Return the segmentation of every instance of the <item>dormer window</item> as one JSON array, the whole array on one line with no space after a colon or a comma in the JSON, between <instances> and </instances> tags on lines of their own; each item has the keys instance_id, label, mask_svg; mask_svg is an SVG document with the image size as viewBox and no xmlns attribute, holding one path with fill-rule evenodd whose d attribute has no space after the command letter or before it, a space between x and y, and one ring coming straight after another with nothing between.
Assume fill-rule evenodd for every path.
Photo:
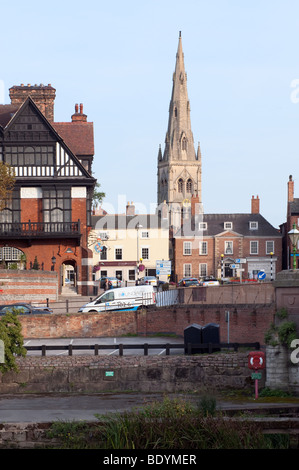
<instances>
[{"instance_id":1,"label":"dormer window","mask_svg":"<svg viewBox=\"0 0 299 470\"><path fill-rule=\"evenodd\" d=\"M200 222L199 225L199 230L207 230L207 223L205 222Z\"/></svg>"},{"instance_id":2,"label":"dormer window","mask_svg":"<svg viewBox=\"0 0 299 470\"><path fill-rule=\"evenodd\" d=\"M251 230L257 230L258 228L258 222L254 221L250 221L249 224L250 231Z\"/></svg>"},{"instance_id":3,"label":"dormer window","mask_svg":"<svg viewBox=\"0 0 299 470\"><path fill-rule=\"evenodd\" d=\"M227 230L232 230L233 226L232 222L224 222L224 229Z\"/></svg>"}]
</instances>

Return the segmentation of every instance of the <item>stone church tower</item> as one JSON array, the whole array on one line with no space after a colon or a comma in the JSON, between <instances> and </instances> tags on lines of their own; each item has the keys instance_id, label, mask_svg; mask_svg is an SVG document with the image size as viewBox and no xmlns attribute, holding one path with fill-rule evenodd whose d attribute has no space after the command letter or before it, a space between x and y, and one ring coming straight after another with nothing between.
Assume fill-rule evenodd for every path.
<instances>
[{"instance_id":1,"label":"stone church tower","mask_svg":"<svg viewBox=\"0 0 299 470\"><path fill-rule=\"evenodd\" d=\"M169 116L168 127L165 140L165 147L163 155L160 145L158 156L158 173L157 177L158 193L157 197L159 206L165 202L171 214L170 220L170 224L178 228L181 223L181 214L187 216L191 209L191 196L196 196L198 203L197 213L202 213L201 178L201 153L199 144L198 144L197 154L194 147L193 135L191 130L190 107L187 90L187 75L185 71L181 34L180 32L176 62L175 71L173 75L173 84L172 93L169 110Z\"/></svg>"}]
</instances>

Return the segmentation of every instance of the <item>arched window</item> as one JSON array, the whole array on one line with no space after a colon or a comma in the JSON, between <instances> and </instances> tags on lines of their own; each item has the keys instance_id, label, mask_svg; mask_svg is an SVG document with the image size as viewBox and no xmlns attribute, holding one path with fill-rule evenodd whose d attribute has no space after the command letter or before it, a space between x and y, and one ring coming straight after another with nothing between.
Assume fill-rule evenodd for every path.
<instances>
[{"instance_id":1,"label":"arched window","mask_svg":"<svg viewBox=\"0 0 299 470\"><path fill-rule=\"evenodd\" d=\"M184 183L182 179L180 178L178 181L178 191L179 193L183 193L183 189Z\"/></svg>"},{"instance_id":2,"label":"arched window","mask_svg":"<svg viewBox=\"0 0 299 470\"><path fill-rule=\"evenodd\" d=\"M16 267L17 266L20 270L22 262L22 259L26 258L24 252L15 247L7 246L3 246L5 247L0 248L0 259L1 263L6 265L7 268L14 267L12 266Z\"/></svg>"},{"instance_id":3,"label":"arched window","mask_svg":"<svg viewBox=\"0 0 299 470\"><path fill-rule=\"evenodd\" d=\"M186 189L187 193L192 193L193 191L193 187L192 180L189 178L187 181L186 185Z\"/></svg>"}]
</instances>

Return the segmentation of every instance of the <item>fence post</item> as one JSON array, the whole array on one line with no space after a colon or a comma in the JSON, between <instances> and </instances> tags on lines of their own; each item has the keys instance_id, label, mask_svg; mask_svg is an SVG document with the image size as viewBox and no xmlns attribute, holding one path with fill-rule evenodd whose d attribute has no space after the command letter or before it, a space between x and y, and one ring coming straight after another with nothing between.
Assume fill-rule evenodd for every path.
<instances>
[{"instance_id":1,"label":"fence post","mask_svg":"<svg viewBox=\"0 0 299 470\"><path fill-rule=\"evenodd\" d=\"M72 344L69 344L68 347L69 356L72 356L72 353L73 349Z\"/></svg>"},{"instance_id":2,"label":"fence post","mask_svg":"<svg viewBox=\"0 0 299 470\"><path fill-rule=\"evenodd\" d=\"M69 301L70 300L66 299L66 313L70 312L69 311Z\"/></svg>"},{"instance_id":3,"label":"fence post","mask_svg":"<svg viewBox=\"0 0 299 470\"><path fill-rule=\"evenodd\" d=\"M46 346L44 345L42 345L42 356L46 356Z\"/></svg>"},{"instance_id":4,"label":"fence post","mask_svg":"<svg viewBox=\"0 0 299 470\"><path fill-rule=\"evenodd\" d=\"M119 344L119 356L123 356L123 344Z\"/></svg>"},{"instance_id":5,"label":"fence post","mask_svg":"<svg viewBox=\"0 0 299 470\"><path fill-rule=\"evenodd\" d=\"M98 354L99 349L99 345L97 344L95 344L94 349L96 357Z\"/></svg>"},{"instance_id":6,"label":"fence post","mask_svg":"<svg viewBox=\"0 0 299 470\"><path fill-rule=\"evenodd\" d=\"M166 355L168 356L170 353L170 345L168 344L166 344Z\"/></svg>"},{"instance_id":7,"label":"fence post","mask_svg":"<svg viewBox=\"0 0 299 470\"><path fill-rule=\"evenodd\" d=\"M144 355L147 356L148 354L148 344L146 343L144 343Z\"/></svg>"}]
</instances>

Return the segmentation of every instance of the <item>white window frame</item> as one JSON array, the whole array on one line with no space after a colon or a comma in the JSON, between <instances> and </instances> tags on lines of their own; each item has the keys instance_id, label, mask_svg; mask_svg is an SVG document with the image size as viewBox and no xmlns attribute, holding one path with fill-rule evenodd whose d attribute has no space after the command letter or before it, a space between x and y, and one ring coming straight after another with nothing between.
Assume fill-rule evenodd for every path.
<instances>
[{"instance_id":1,"label":"white window frame","mask_svg":"<svg viewBox=\"0 0 299 470\"><path fill-rule=\"evenodd\" d=\"M150 258L150 248L147 246L142 246L141 249L141 258L145 260L149 260ZM147 257L143 256L143 250L147 250Z\"/></svg>"},{"instance_id":2,"label":"white window frame","mask_svg":"<svg viewBox=\"0 0 299 470\"><path fill-rule=\"evenodd\" d=\"M207 222L199 222L199 230L207 230Z\"/></svg>"},{"instance_id":3,"label":"white window frame","mask_svg":"<svg viewBox=\"0 0 299 470\"><path fill-rule=\"evenodd\" d=\"M123 260L123 247L117 246L114 249L114 253L115 261L118 261ZM117 258L116 255L116 250L121 250L121 258Z\"/></svg>"},{"instance_id":4,"label":"white window frame","mask_svg":"<svg viewBox=\"0 0 299 470\"><path fill-rule=\"evenodd\" d=\"M225 248L224 253L227 255L233 255L233 241L225 241ZM231 251L229 248L231 245Z\"/></svg>"},{"instance_id":5,"label":"white window frame","mask_svg":"<svg viewBox=\"0 0 299 470\"><path fill-rule=\"evenodd\" d=\"M266 254L268 254L268 255L272 252L274 255L274 250L275 244L273 240L270 240L266 241ZM272 244L272 249L268 249L268 244Z\"/></svg>"},{"instance_id":6,"label":"white window frame","mask_svg":"<svg viewBox=\"0 0 299 470\"><path fill-rule=\"evenodd\" d=\"M259 241L257 240L254 240L250 241L250 254L253 255L258 255L259 251ZM256 251L253 250L254 243L256 246Z\"/></svg>"},{"instance_id":7,"label":"white window frame","mask_svg":"<svg viewBox=\"0 0 299 470\"><path fill-rule=\"evenodd\" d=\"M192 275L192 264L190 263L185 263L187 264L183 264L183 277L191 277Z\"/></svg>"},{"instance_id":8,"label":"white window frame","mask_svg":"<svg viewBox=\"0 0 299 470\"><path fill-rule=\"evenodd\" d=\"M231 222L224 222L224 229L227 230L232 230L233 228L233 223Z\"/></svg>"},{"instance_id":9,"label":"white window frame","mask_svg":"<svg viewBox=\"0 0 299 470\"><path fill-rule=\"evenodd\" d=\"M252 230L258 230L258 222L256 221L250 221L249 224L249 229Z\"/></svg>"},{"instance_id":10,"label":"white window frame","mask_svg":"<svg viewBox=\"0 0 299 470\"><path fill-rule=\"evenodd\" d=\"M149 237L149 231L145 230L143 231L141 231L141 238L144 239L148 239Z\"/></svg>"},{"instance_id":11,"label":"white window frame","mask_svg":"<svg viewBox=\"0 0 299 470\"><path fill-rule=\"evenodd\" d=\"M199 277L206 277L207 275L207 263L200 263L199 266Z\"/></svg>"},{"instance_id":12,"label":"white window frame","mask_svg":"<svg viewBox=\"0 0 299 470\"><path fill-rule=\"evenodd\" d=\"M203 242L199 242L199 255L204 256L208 254L208 242L206 241L201 241Z\"/></svg>"},{"instance_id":13,"label":"white window frame","mask_svg":"<svg viewBox=\"0 0 299 470\"><path fill-rule=\"evenodd\" d=\"M191 256L192 254L192 242L188 241L187 243L187 241L183 243L183 255L186 256Z\"/></svg>"}]
</instances>

